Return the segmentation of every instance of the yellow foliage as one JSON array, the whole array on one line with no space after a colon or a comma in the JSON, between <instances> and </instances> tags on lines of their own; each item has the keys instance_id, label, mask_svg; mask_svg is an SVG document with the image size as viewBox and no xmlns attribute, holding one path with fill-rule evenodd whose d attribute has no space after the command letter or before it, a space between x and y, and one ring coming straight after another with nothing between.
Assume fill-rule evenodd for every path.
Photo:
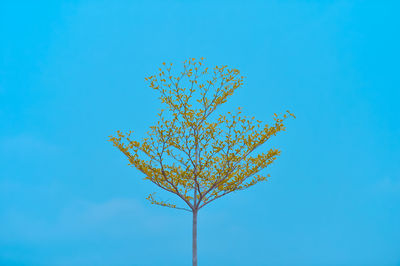
<instances>
[{"instance_id":1,"label":"yellow foliage","mask_svg":"<svg viewBox=\"0 0 400 266\"><path fill-rule=\"evenodd\" d=\"M283 122L290 116L295 118L294 114L288 111L283 115L274 114L272 125L262 125L261 121L241 115L241 107L235 113L229 112L225 115L220 115L212 120L211 116L221 104L225 103L235 90L243 85L243 77L238 69L231 69L226 66L216 66L211 73L203 65L204 57L198 62L193 58L185 61L183 66L184 70L175 77L171 71L172 64L167 68L160 68L158 75L153 75L145 78L151 88L159 92L161 102L165 104L170 115L165 114L163 109L158 115L160 119L155 126L150 127L147 138L143 138L141 142L130 139L132 130L124 134L117 130L117 137L110 136L110 141L122 152L127 156L130 163L145 175L145 179L149 180L161 188L177 195L189 206L190 210L177 207L173 204L155 200L151 193L148 198L152 204L191 211L196 211L212 201L234 191L246 189L262 181L266 181L267 176L258 175L280 155L280 150L274 149L256 154L256 150L270 139L270 137L285 129Z\"/></svg>"}]
</instances>

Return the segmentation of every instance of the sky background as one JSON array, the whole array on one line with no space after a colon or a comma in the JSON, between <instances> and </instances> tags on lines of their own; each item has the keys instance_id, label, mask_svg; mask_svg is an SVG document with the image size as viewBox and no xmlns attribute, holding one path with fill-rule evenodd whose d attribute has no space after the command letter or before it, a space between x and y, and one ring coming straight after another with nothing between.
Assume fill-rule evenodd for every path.
<instances>
[{"instance_id":1,"label":"sky background","mask_svg":"<svg viewBox=\"0 0 400 266\"><path fill-rule=\"evenodd\" d=\"M238 68L246 78L245 83L226 104L227 108L243 107L243 113L271 123L273 114L290 110L298 117L287 122L287 131L275 137L266 147L281 148L282 154L267 172L271 174L269 181L219 199L200 211L198 221L198 247L199 265L392 265L400 265L400 119L399 30L398 1L143 1L0 1L0 265L191 265L191 213L152 205L144 197L155 191L165 199L175 200L175 196L162 193L137 170L127 166L127 159L107 139L118 130L134 130L138 137L143 137L162 106L155 91L148 87L143 78L155 73L162 62L172 62L179 71L183 61L190 57L205 57L207 66L223 65Z\"/></svg>"}]
</instances>

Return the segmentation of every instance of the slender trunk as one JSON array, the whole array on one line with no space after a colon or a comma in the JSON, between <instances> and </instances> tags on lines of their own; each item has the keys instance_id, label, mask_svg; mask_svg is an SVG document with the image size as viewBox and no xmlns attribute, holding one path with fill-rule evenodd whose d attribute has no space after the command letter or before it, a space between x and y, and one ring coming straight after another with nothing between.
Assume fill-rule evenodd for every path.
<instances>
[{"instance_id":1,"label":"slender trunk","mask_svg":"<svg viewBox=\"0 0 400 266\"><path fill-rule=\"evenodd\" d=\"M193 266L197 266L197 210L193 210L193 222L192 239L192 264Z\"/></svg>"}]
</instances>

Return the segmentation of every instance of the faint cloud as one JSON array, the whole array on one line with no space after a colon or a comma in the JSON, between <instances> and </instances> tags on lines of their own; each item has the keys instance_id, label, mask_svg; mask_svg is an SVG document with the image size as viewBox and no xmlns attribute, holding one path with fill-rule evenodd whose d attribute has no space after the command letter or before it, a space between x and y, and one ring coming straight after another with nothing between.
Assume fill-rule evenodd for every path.
<instances>
[{"instance_id":1,"label":"faint cloud","mask_svg":"<svg viewBox=\"0 0 400 266\"><path fill-rule=\"evenodd\" d=\"M62 224L67 220L68 225L72 220L79 223L80 226L87 225L93 226L93 225L106 223L113 219L118 218L127 218L133 215L143 211L142 207L136 200L130 199L116 198L104 202L98 203L91 202L87 201L79 201L75 202L69 206L62 210L59 219L59 223Z\"/></svg>"},{"instance_id":2,"label":"faint cloud","mask_svg":"<svg viewBox=\"0 0 400 266\"><path fill-rule=\"evenodd\" d=\"M73 202L68 206L62 209L57 219L53 224L49 224L50 232L49 237L64 238L89 236L100 236L116 237L137 232L140 222L140 215L142 215L144 211L143 207L136 200L123 198L115 198L110 200L99 203L81 200Z\"/></svg>"},{"instance_id":3,"label":"faint cloud","mask_svg":"<svg viewBox=\"0 0 400 266\"><path fill-rule=\"evenodd\" d=\"M165 215L159 214L160 210L149 206L145 206L137 200L126 198L116 198L101 202L94 202L83 200L72 201L67 205L54 214L53 218L45 217L38 215L27 214L24 210L8 209L0 215L0 242L9 241L20 241L32 243L55 242L61 242L79 239L119 239L129 237L135 237L141 235L145 232L148 234L168 234L168 227L174 225L185 222L172 213Z\"/></svg>"},{"instance_id":4,"label":"faint cloud","mask_svg":"<svg viewBox=\"0 0 400 266\"><path fill-rule=\"evenodd\" d=\"M33 153L42 152L49 153L55 152L59 149L54 145L49 142L34 136L30 134L20 134L20 135L5 137L0 140L0 149L7 152L16 153Z\"/></svg>"},{"instance_id":5,"label":"faint cloud","mask_svg":"<svg viewBox=\"0 0 400 266\"><path fill-rule=\"evenodd\" d=\"M400 190L400 178L395 179L395 178L386 177L382 179L376 184L376 188L378 191L389 192L399 192Z\"/></svg>"}]
</instances>

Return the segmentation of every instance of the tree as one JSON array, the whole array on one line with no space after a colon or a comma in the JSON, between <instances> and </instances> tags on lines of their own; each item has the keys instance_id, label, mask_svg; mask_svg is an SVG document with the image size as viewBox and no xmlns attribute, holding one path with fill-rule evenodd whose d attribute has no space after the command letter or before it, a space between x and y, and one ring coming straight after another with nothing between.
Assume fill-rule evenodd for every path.
<instances>
[{"instance_id":1,"label":"tree","mask_svg":"<svg viewBox=\"0 0 400 266\"><path fill-rule=\"evenodd\" d=\"M203 65L203 57L199 62L192 58L184 62L183 71L175 77L171 72L172 64L168 66L164 63L158 74L145 78L151 88L157 90L160 94L160 101L166 105L169 115L162 110L158 113L159 119L155 126L151 126L147 136L139 142L131 138L132 131L124 133L117 131L117 137L110 136L110 141L128 157L129 163L145 175L144 179L152 182L161 188L178 196L188 207L179 207L173 204L155 199L152 192L147 198L153 204L192 212L193 216L192 232L193 236L192 249L192 265L197 266L197 216L200 209L215 200L234 191L243 190L252 186L259 182L267 180L267 175L258 174L274 161L281 152L277 149L255 153L256 149L268 141L270 137L285 129L283 121L290 116L295 117L291 112L283 115L274 114L274 122L273 126L263 125L261 121L241 115L240 106L235 113L228 112L227 115L212 116L218 107L224 103L243 83L243 78L238 69L230 69L226 66L217 66L211 71Z\"/></svg>"}]
</instances>

